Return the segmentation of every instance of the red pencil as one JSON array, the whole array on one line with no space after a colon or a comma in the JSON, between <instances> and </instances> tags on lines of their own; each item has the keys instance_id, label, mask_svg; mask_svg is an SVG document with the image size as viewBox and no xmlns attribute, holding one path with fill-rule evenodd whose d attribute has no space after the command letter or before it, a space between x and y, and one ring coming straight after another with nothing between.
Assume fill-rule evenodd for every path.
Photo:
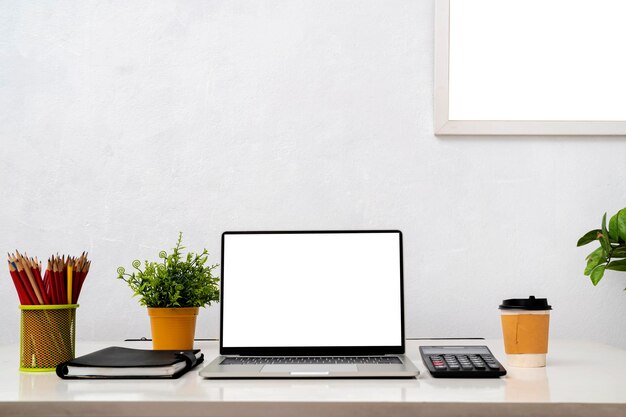
<instances>
[{"instance_id":1,"label":"red pencil","mask_svg":"<svg viewBox=\"0 0 626 417\"><path fill-rule=\"evenodd\" d=\"M31 272L33 273L34 279L38 287L44 304L48 305L51 304L50 300L44 287L44 284L41 276L41 272L36 262L30 257L30 264Z\"/></svg>"},{"instance_id":2,"label":"red pencil","mask_svg":"<svg viewBox=\"0 0 626 417\"><path fill-rule=\"evenodd\" d=\"M79 283L76 295L76 302L78 302L78 298L80 294L82 287L88 273L91 261L87 261L82 268L82 270L79 279Z\"/></svg>"},{"instance_id":3,"label":"red pencil","mask_svg":"<svg viewBox=\"0 0 626 417\"><path fill-rule=\"evenodd\" d=\"M51 279L53 283L53 289L55 297L55 304L59 304L59 300L61 299L61 295L59 286L57 265L54 256L52 256L51 264L52 266L52 270Z\"/></svg>"},{"instance_id":4,"label":"red pencil","mask_svg":"<svg viewBox=\"0 0 626 417\"><path fill-rule=\"evenodd\" d=\"M23 286L27 293L30 300L32 300L32 304L36 305L40 304L38 297L37 297L24 269L18 259L16 258L14 261L19 276Z\"/></svg>"},{"instance_id":5,"label":"red pencil","mask_svg":"<svg viewBox=\"0 0 626 417\"><path fill-rule=\"evenodd\" d=\"M58 274L56 265L53 257L52 256L51 265L52 270L51 275L51 279L53 283L54 287L55 301L56 304L60 304L61 295L58 281L57 276Z\"/></svg>"},{"instance_id":6,"label":"red pencil","mask_svg":"<svg viewBox=\"0 0 626 417\"><path fill-rule=\"evenodd\" d=\"M36 297L39 304L44 304L44 300L42 296L38 285L33 274L27 259L16 250L16 255L18 259L18 272L20 264L25 274Z\"/></svg>"},{"instance_id":7,"label":"red pencil","mask_svg":"<svg viewBox=\"0 0 626 417\"><path fill-rule=\"evenodd\" d=\"M47 270L44 272L43 281L44 289L48 295L49 298L52 303L52 298L50 295L50 283L49 274ZM40 272L42 270L42 266L40 261L35 257L35 262L38 264Z\"/></svg>"},{"instance_id":8,"label":"red pencil","mask_svg":"<svg viewBox=\"0 0 626 417\"><path fill-rule=\"evenodd\" d=\"M17 270L13 265L9 259L8 263L11 276L18 295L19 300L22 305L28 305L32 304L31 300L29 299L28 295L23 287L19 276Z\"/></svg>"},{"instance_id":9,"label":"red pencil","mask_svg":"<svg viewBox=\"0 0 626 417\"><path fill-rule=\"evenodd\" d=\"M54 255L51 258L51 265L52 269L51 278L53 283L55 298L56 303L58 304L58 300L60 296L60 292L58 287L57 276L57 268Z\"/></svg>"},{"instance_id":10,"label":"red pencil","mask_svg":"<svg viewBox=\"0 0 626 417\"><path fill-rule=\"evenodd\" d=\"M76 304L78 288L79 284L80 268L80 264L81 259L75 260L77 259L73 259L72 282L72 304Z\"/></svg>"},{"instance_id":11,"label":"red pencil","mask_svg":"<svg viewBox=\"0 0 626 417\"><path fill-rule=\"evenodd\" d=\"M57 257L57 283L59 286L61 297L59 301L60 304L67 304L67 294L66 289L67 291L66 273L64 263L64 259Z\"/></svg>"},{"instance_id":12,"label":"red pencil","mask_svg":"<svg viewBox=\"0 0 626 417\"><path fill-rule=\"evenodd\" d=\"M48 260L47 267L45 272L44 275L44 283L46 284L46 288L48 293L48 295L52 304L57 304L54 284L54 280L52 276L51 264L49 258Z\"/></svg>"}]
</instances>

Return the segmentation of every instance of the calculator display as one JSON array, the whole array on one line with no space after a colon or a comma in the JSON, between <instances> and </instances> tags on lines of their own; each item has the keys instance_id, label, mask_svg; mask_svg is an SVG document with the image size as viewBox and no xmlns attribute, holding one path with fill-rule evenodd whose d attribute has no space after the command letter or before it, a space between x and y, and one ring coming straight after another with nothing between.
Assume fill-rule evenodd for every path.
<instances>
[{"instance_id":1,"label":"calculator display","mask_svg":"<svg viewBox=\"0 0 626 417\"><path fill-rule=\"evenodd\" d=\"M440 354L444 352L452 354L488 354L489 350L482 346L440 346L438 347L435 346L431 347L422 347L423 353L429 355Z\"/></svg>"}]
</instances>

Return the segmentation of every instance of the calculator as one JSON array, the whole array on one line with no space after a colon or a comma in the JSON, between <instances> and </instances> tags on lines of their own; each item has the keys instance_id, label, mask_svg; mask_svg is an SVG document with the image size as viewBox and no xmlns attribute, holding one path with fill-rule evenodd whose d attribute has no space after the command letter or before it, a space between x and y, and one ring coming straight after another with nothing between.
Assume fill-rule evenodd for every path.
<instances>
[{"instance_id":1,"label":"calculator","mask_svg":"<svg viewBox=\"0 0 626 417\"><path fill-rule=\"evenodd\" d=\"M433 377L438 378L495 378L506 375L506 369L494 358L487 346L421 346L419 349L423 361Z\"/></svg>"}]
</instances>

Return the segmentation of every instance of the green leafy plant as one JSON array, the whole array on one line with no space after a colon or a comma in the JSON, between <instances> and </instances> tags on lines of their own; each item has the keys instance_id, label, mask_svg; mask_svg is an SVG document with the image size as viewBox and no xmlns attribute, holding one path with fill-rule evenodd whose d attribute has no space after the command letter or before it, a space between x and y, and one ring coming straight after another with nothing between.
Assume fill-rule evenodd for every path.
<instances>
[{"instance_id":1,"label":"green leafy plant","mask_svg":"<svg viewBox=\"0 0 626 417\"><path fill-rule=\"evenodd\" d=\"M595 229L588 232L578 240L577 246L583 246L597 239L601 246L587 256L587 265L584 271L585 275L589 276L594 286L601 280L606 270L626 271L626 207L611 217L607 229L606 218L607 216L605 212L602 220L601 229Z\"/></svg>"},{"instance_id":2,"label":"green leafy plant","mask_svg":"<svg viewBox=\"0 0 626 417\"><path fill-rule=\"evenodd\" d=\"M145 261L143 271L141 267L142 263L138 260L132 261L132 266L136 270L129 275L122 266L117 269L119 279L125 281L134 292L134 296L140 296L139 303L148 307L203 307L219 300L219 278L213 275L213 271L218 265L206 266L208 252L205 248L202 253L198 254L190 252L184 257L181 250L187 249L182 245L182 232L180 232L176 245L169 256L164 250L157 255L164 260L160 262Z\"/></svg>"}]
</instances>

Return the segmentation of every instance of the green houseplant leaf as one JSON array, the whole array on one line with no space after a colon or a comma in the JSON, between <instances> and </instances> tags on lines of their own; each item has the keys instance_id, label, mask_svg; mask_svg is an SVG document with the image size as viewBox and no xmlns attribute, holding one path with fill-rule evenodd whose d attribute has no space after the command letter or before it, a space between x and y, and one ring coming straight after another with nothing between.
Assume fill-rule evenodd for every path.
<instances>
[{"instance_id":1,"label":"green houseplant leaf","mask_svg":"<svg viewBox=\"0 0 626 417\"><path fill-rule=\"evenodd\" d=\"M620 246L622 247L617 247L613 249L612 254L613 257L618 258L626 258L626 246Z\"/></svg>"},{"instance_id":2,"label":"green houseplant leaf","mask_svg":"<svg viewBox=\"0 0 626 417\"><path fill-rule=\"evenodd\" d=\"M612 243L617 243L619 239L619 233L617 221L619 216L619 211L617 214L613 215L609 221L609 230L608 228L609 234L609 238Z\"/></svg>"},{"instance_id":3,"label":"green houseplant leaf","mask_svg":"<svg viewBox=\"0 0 626 417\"><path fill-rule=\"evenodd\" d=\"M577 246L582 246L587 244L599 238L599 234L601 234L601 230L599 229L595 229L588 232L579 239L577 243Z\"/></svg>"},{"instance_id":4,"label":"green houseplant leaf","mask_svg":"<svg viewBox=\"0 0 626 417\"><path fill-rule=\"evenodd\" d=\"M605 270L605 265L599 265L592 271L590 277L592 282L594 286L596 286L602 278L604 274Z\"/></svg>"},{"instance_id":5,"label":"green houseplant leaf","mask_svg":"<svg viewBox=\"0 0 626 417\"><path fill-rule=\"evenodd\" d=\"M609 263L606 265L606 269L610 270L621 271L626 271L626 259L622 259L624 260L613 261Z\"/></svg>"},{"instance_id":6,"label":"green houseplant leaf","mask_svg":"<svg viewBox=\"0 0 626 417\"><path fill-rule=\"evenodd\" d=\"M587 264L584 270L584 275L590 276L591 281L595 287L603 277L606 270L621 271L626 272L626 208L623 208L610 218L607 229L607 213L603 215L600 229L595 229L588 232L578 240L577 246L583 246L595 240L599 241L600 246L586 257Z\"/></svg>"},{"instance_id":7,"label":"green houseplant leaf","mask_svg":"<svg viewBox=\"0 0 626 417\"><path fill-rule=\"evenodd\" d=\"M611 248L610 243L608 231L606 227L606 213L605 213L602 220L602 226L601 233L599 236L599 240L601 245L607 253L610 252Z\"/></svg>"},{"instance_id":8,"label":"green houseplant leaf","mask_svg":"<svg viewBox=\"0 0 626 417\"><path fill-rule=\"evenodd\" d=\"M622 243L626 243L626 208L624 208L617 213L616 218L618 233L619 238Z\"/></svg>"},{"instance_id":9,"label":"green houseplant leaf","mask_svg":"<svg viewBox=\"0 0 626 417\"><path fill-rule=\"evenodd\" d=\"M601 263L606 262L606 254L603 249L604 248L600 247L587 256L587 265L584 271L584 275L590 275L593 270Z\"/></svg>"}]
</instances>

